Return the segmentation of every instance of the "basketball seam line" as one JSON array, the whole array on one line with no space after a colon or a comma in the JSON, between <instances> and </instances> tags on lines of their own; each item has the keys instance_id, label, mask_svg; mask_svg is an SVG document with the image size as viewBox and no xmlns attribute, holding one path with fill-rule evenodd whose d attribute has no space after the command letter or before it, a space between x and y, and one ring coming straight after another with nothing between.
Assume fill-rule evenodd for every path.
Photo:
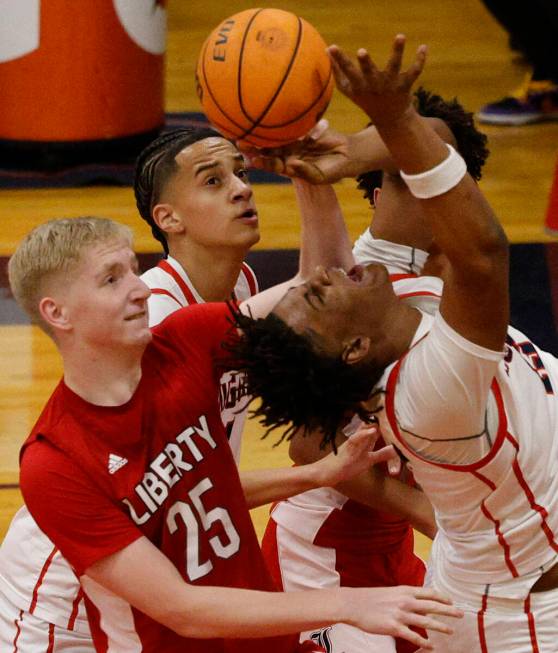
<instances>
[{"instance_id":1,"label":"basketball seam line","mask_svg":"<svg viewBox=\"0 0 558 653\"><path fill-rule=\"evenodd\" d=\"M299 28L297 36L297 40L291 59L281 82L270 100L259 117L255 120L250 128L238 137L241 139L253 132L253 131L262 121L265 116L269 111L282 89L289 75L292 68L298 52L302 38L303 25L299 16L297 20ZM242 52L241 50L239 62L239 80L240 78L240 71L242 68ZM243 112L242 97L239 90L239 102Z\"/></svg>"},{"instance_id":2,"label":"basketball seam line","mask_svg":"<svg viewBox=\"0 0 558 653\"><path fill-rule=\"evenodd\" d=\"M208 38L203 52L202 59L202 72L206 88L214 103L223 116L240 130L244 131L245 128L228 115L222 108L220 104L217 100L211 89L206 73L205 60L205 55L210 42L210 38ZM225 132L230 131L230 129L218 124L214 119L212 123L217 126L220 126Z\"/></svg>"}]
</instances>

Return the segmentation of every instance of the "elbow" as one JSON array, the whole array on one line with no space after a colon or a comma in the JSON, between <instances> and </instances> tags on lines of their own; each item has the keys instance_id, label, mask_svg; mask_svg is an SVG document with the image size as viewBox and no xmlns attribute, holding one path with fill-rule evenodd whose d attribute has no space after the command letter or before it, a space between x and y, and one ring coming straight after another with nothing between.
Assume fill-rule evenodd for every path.
<instances>
[{"instance_id":1,"label":"elbow","mask_svg":"<svg viewBox=\"0 0 558 653\"><path fill-rule=\"evenodd\" d=\"M190 613L182 612L170 609L156 619L162 624L180 636L186 638L205 639L223 636L216 631L215 626L215 620L208 619L202 622Z\"/></svg>"},{"instance_id":2,"label":"elbow","mask_svg":"<svg viewBox=\"0 0 558 653\"><path fill-rule=\"evenodd\" d=\"M474 245L474 251L470 251L467 256L469 263L469 273L471 280L493 279L507 277L509 265L509 244L504 231L499 223L495 223L492 229L486 231L482 236L478 238Z\"/></svg>"},{"instance_id":3,"label":"elbow","mask_svg":"<svg viewBox=\"0 0 558 653\"><path fill-rule=\"evenodd\" d=\"M492 237L488 238L482 243L481 254L483 260L481 268L488 277L503 273L507 276L509 265L509 244L506 235L498 223L498 228L495 232Z\"/></svg>"}]
</instances>

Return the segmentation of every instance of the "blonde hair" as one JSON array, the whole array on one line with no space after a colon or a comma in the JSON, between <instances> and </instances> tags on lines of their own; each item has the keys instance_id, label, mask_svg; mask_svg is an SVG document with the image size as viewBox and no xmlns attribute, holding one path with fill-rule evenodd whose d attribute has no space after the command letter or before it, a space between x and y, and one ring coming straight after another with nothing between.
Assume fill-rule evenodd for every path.
<instances>
[{"instance_id":1,"label":"blonde hair","mask_svg":"<svg viewBox=\"0 0 558 653\"><path fill-rule=\"evenodd\" d=\"M79 264L83 251L87 248L100 243L121 240L132 245L132 232L130 228L109 219L96 217L80 217L51 220L35 228L23 239L10 259L8 266L9 281L13 295L18 303L26 312L34 323L51 335L50 329L40 316L39 303L44 295L47 284L60 274L66 275Z\"/></svg>"}]
</instances>

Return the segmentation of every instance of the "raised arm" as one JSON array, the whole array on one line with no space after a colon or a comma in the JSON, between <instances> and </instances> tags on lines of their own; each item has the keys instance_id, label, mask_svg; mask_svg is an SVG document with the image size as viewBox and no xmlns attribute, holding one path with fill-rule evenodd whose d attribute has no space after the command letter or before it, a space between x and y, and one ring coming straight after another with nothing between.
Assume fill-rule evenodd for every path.
<instances>
[{"instance_id":1,"label":"raised arm","mask_svg":"<svg viewBox=\"0 0 558 653\"><path fill-rule=\"evenodd\" d=\"M333 187L328 185L320 186L313 185L302 179L294 178L293 183L295 189L301 220L301 243L299 268L301 277L305 278L315 270L316 266L321 265L325 267L338 267L348 270L354 265L351 242L347 231L342 212Z\"/></svg>"},{"instance_id":2,"label":"raised arm","mask_svg":"<svg viewBox=\"0 0 558 653\"><path fill-rule=\"evenodd\" d=\"M508 279L508 246L503 230L473 179L467 174L463 160L454 151L450 156L448 147L430 126L416 113L411 100L411 87L421 72L426 58L426 48L421 46L411 67L401 73L405 37L399 34L395 39L392 53L385 70L380 72L364 49L358 50L358 64L354 62L335 45L330 48L337 84L344 93L365 111L376 127L412 193L421 199L425 218L437 244L449 262L440 312L450 326L470 341L493 350L502 350L509 314Z\"/></svg>"},{"instance_id":3,"label":"raised arm","mask_svg":"<svg viewBox=\"0 0 558 653\"><path fill-rule=\"evenodd\" d=\"M256 317L264 317L269 313L289 288L299 284L320 265L327 267L337 267L349 270L354 264L351 245L341 209L332 186L315 186L301 179L293 179L301 221L300 254L298 274L294 279L269 289L241 303L241 311Z\"/></svg>"},{"instance_id":4,"label":"raised arm","mask_svg":"<svg viewBox=\"0 0 558 653\"><path fill-rule=\"evenodd\" d=\"M304 139L280 148L253 150L249 152L250 165L278 174L286 175L292 178L301 178L313 184L330 184L345 178L351 178L372 170L382 170L394 173L398 171L390 152L381 138L375 126L371 125L357 133L347 134L338 132L329 127L328 121L322 120L321 128ZM453 144L454 138L449 129L441 119L424 117L420 119L428 123L445 140Z\"/></svg>"}]
</instances>

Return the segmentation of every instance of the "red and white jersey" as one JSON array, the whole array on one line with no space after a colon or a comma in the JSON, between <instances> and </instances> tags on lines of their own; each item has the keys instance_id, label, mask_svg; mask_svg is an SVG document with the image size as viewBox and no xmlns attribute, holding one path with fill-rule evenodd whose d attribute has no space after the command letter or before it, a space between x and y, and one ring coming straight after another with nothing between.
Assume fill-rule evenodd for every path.
<instances>
[{"instance_id":1,"label":"red and white jersey","mask_svg":"<svg viewBox=\"0 0 558 653\"><path fill-rule=\"evenodd\" d=\"M151 290L152 294L148 301L150 326L155 326L177 309L187 306L204 303L203 299L196 290L183 267L169 255L156 266L146 271L141 277ZM234 372L227 372L221 377L220 392L220 404L223 423L226 429L230 445L238 465L240 459L241 439L249 402L244 376ZM255 273L247 264L243 263L232 298L240 302L256 294L259 290Z\"/></svg>"},{"instance_id":2,"label":"red and white jersey","mask_svg":"<svg viewBox=\"0 0 558 653\"><path fill-rule=\"evenodd\" d=\"M205 301L200 295L192 283L186 272L177 260L169 256L156 266L146 271L141 277L151 290L153 295L149 298L149 312L150 326L154 326L176 310L186 306L203 303ZM258 283L254 272L247 263L243 263L234 291L234 296L230 298L242 301L258 293Z\"/></svg>"},{"instance_id":3,"label":"red and white jersey","mask_svg":"<svg viewBox=\"0 0 558 653\"><path fill-rule=\"evenodd\" d=\"M387 369L377 387L384 390L380 423L384 436L393 441L411 461L415 477L434 505L440 532L436 539L434 564L438 573L463 585L491 586L491 596L526 596L537 578L558 560L558 404L555 394L558 387L558 360L551 355L541 351L516 329L509 328L504 352L491 351L468 341L452 329L439 314L424 317L408 354Z\"/></svg>"},{"instance_id":4,"label":"red and white jersey","mask_svg":"<svg viewBox=\"0 0 558 653\"><path fill-rule=\"evenodd\" d=\"M25 501L40 527L58 547L80 577L95 562L145 536L173 562L187 583L268 590L274 587L266 569L242 491L237 470L220 417L216 363L225 356L221 344L230 330L229 309L225 304L205 304L178 311L153 330L153 338L142 358L142 379L130 400L121 406L95 406L78 397L62 381L49 400L21 453L21 486ZM297 636L246 640L197 640L180 637L85 577L84 584L89 620L97 650L154 653L245 653L266 651L284 653L297 649Z\"/></svg>"},{"instance_id":5,"label":"red and white jersey","mask_svg":"<svg viewBox=\"0 0 558 653\"><path fill-rule=\"evenodd\" d=\"M294 534L295 538L322 548L322 552L314 553L320 556L320 575L324 577L326 568L335 575L340 586L358 587L395 585L400 584L421 585L424 577L424 564L414 555L412 528L408 521L387 513L373 509L350 499L333 488L317 488L279 502L272 508L271 519L288 531ZM442 287L441 280L406 274L391 276L396 294L416 307L428 310L439 303ZM278 561L280 568L277 573L285 589L291 590L303 582L320 586L320 577L305 576L304 564L297 566L296 574L291 575L290 567L281 564L280 555ZM264 553L272 569L277 563L274 552L264 547ZM396 553L399 565L394 566L389 559ZM378 556L384 556L384 566L378 563Z\"/></svg>"},{"instance_id":6,"label":"red and white jersey","mask_svg":"<svg viewBox=\"0 0 558 653\"><path fill-rule=\"evenodd\" d=\"M89 629L82 591L75 574L51 541L39 528L24 505L15 515L0 547L0 574L1 590L16 607L37 617L67 630L88 633ZM181 265L169 256L157 266L145 272L141 277L152 290L149 302L150 325L154 326L180 307L204 302L194 287ZM240 375L228 372L221 379L220 392L221 412L235 459L239 460L242 429L246 418L246 411L237 413L241 401L247 402L245 386ZM233 293L240 302L258 292L258 284L253 270L244 263Z\"/></svg>"},{"instance_id":7,"label":"red and white jersey","mask_svg":"<svg viewBox=\"0 0 558 653\"><path fill-rule=\"evenodd\" d=\"M408 521L357 503L332 488L318 488L277 503L272 509L271 519L287 531L294 534L293 542L302 540L317 546L312 555L319 556L319 572L313 579L309 570L307 575L303 563L297 565L297 572L292 574L286 562L283 566L279 555L278 562L280 568L277 572L286 590L299 589L304 584L317 587L332 571L340 586L377 586L403 584L422 584L425 565L414 555L412 529ZM426 252L373 238L367 230L358 240L353 251L358 262L363 265L379 262L387 267L396 293L400 298L422 311L431 312L437 309L442 291L441 279L417 276L427 258ZM263 549L272 566L277 564L273 550ZM393 565L390 557L395 555L399 565ZM383 555L383 564L377 561ZM305 555L310 555L308 548Z\"/></svg>"}]
</instances>

